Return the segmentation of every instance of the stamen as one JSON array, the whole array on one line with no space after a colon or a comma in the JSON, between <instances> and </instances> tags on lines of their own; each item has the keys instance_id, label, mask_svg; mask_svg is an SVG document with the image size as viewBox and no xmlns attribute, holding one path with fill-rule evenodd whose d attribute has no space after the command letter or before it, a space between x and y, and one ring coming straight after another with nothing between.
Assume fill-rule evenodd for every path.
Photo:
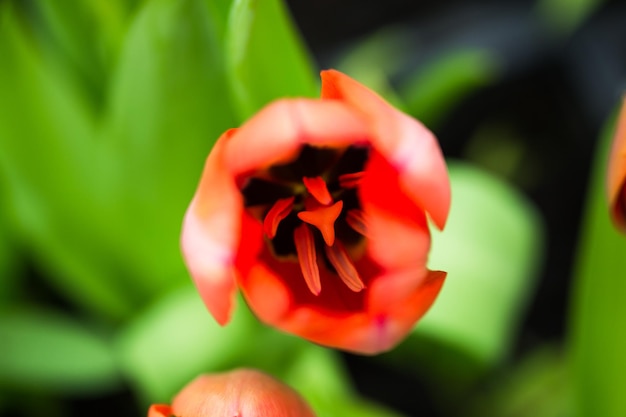
<instances>
[{"instance_id":1,"label":"stamen","mask_svg":"<svg viewBox=\"0 0 626 417\"><path fill-rule=\"evenodd\" d=\"M331 206L321 206L312 210L302 211L297 214L297 215L301 220L318 228L321 232L326 245L331 246L335 243L335 236L334 223L340 214L343 207L343 201L339 201Z\"/></svg>"},{"instance_id":2,"label":"stamen","mask_svg":"<svg viewBox=\"0 0 626 417\"><path fill-rule=\"evenodd\" d=\"M287 198L279 199L276 201L267 214L264 219L263 225L263 229L266 235L269 239L273 239L275 237L279 223L288 216L292 209L295 197L292 196Z\"/></svg>"},{"instance_id":3,"label":"stamen","mask_svg":"<svg viewBox=\"0 0 626 417\"><path fill-rule=\"evenodd\" d=\"M366 222L363 211L356 209L352 209L347 212L345 220L348 225L357 232L364 236L367 236L367 232L368 228L367 227Z\"/></svg>"},{"instance_id":4,"label":"stamen","mask_svg":"<svg viewBox=\"0 0 626 417\"><path fill-rule=\"evenodd\" d=\"M356 269L340 241L336 241L334 245L325 247L325 252L328 259L335 269L340 278L349 289L355 292L359 292L366 287L360 278Z\"/></svg>"},{"instance_id":5,"label":"stamen","mask_svg":"<svg viewBox=\"0 0 626 417\"><path fill-rule=\"evenodd\" d=\"M319 295L321 289L321 285L319 271L317 264L314 236L309 226L305 224L302 224L294 230L294 241L302 273L309 290L315 295Z\"/></svg>"},{"instance_id":6,"label":"stamen","mask_svg":"<svg viewBox=\"0 0 626 417\"><path fill-rule=\"evenodd\" d=\"M302 181L308 192L316 199L321 203L325 205L330 205L333 200L327 188L327 186L323 178L319 176L315 177L303 177Z\"/></svg>"},{"instance_id":7,"label":"stamen","mask_svg":"<svg viewBox=\"0 0 626 417\"><path fill-rule=\"evenodd\" d=\"M339 180L339 184L341 188L356 188L359 184L364 174L363 170L359 172L351 173L340 175L338 179Z\"/></svg>"}]
</instances>

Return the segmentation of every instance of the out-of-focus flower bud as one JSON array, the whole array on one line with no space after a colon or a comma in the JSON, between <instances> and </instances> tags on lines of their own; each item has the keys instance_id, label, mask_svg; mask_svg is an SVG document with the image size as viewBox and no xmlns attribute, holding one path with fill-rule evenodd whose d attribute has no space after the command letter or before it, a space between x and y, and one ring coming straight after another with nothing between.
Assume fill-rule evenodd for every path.
<instances>
[{"instance_id":1,"label":"out-of-focus flower bud","mask_svg":"<svg viewBox=\"0 0 626 417\"><path fill-rule=\"evenodd\" d=\"M270 376L259 371L248 369L240 369L229 372L199 376L185 387L174 399L171 406L159 404L150 406L147 417L315 417L314 413L302 398L294 390Z\"/></svg>"}]
</instances>

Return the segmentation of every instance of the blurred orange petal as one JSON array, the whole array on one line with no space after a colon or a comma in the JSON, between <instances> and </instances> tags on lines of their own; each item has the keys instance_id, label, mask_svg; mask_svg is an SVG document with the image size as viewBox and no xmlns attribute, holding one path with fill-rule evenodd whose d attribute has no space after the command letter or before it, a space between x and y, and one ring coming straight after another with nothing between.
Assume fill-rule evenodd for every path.
<instances>
[{"instance_id":1,"label":"blurred orange petal","mask_svg":"<svg viewBox=\"0 0 626 417\"><path fill-rule=\"evenodd\" d=\"M618 118L608 165L607 189L611 216L615 224L622 232L626 233L626 135L626 97L625 95Z\"/></svg>"},{"instance_id":2,"label":"blurred orange petal","mask_svg":"<svg viewBox=\"0 0 626 417\"><path fill-rule=\"evenodd\" d=\"M215 374L203 375L197 378L187 385L174 399L171 407L162 405L153 405L149 410L148 417L167 417L171 416L188 417L232 417L236 416L255 417L314 417L313 411L295 391L286 385L266 374L252 369L239 369L233 371Z\"/></svg>"},{"instance_id":3,"label":"blurred orange petal","mask_svg":"<svg viewBox=\"0 0 626 417\"><path fill-rule=\"evenodd\" d=\"M182 250L190 272L207 308L219 323L223 325L227 323L231 313L236 287L233 271L233 264L239 239L240 220L242 209L242 197L232 177L223 165L223 155L227 141L237 131L233 129L227 132L219 138L206 162L199 186L184 218L181 241Z\"/></svg>"},{"instance_id":4,"label":"blurred orange petal","mask_svg":"<svg viewBox=\"0 0 626 417\"><path fill-rule=\"evenodd\" d=\"M149 409L148 413L148 417L170 417L172 414L171 407L167 405L158 404L156 405L152 405Z\"/></svg>"}]
</instances>

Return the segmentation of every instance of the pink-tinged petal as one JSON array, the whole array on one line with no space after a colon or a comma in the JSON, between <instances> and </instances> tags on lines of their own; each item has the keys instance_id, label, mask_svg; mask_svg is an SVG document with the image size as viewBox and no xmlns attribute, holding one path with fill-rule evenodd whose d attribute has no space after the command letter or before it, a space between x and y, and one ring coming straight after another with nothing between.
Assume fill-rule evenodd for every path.
<instances>
[{"instance_id":1,"label":"pink-tinged petal","mask_svg":"<svg viewBox=\"0 0 626 417\"><path fill-rule=\"evenodd\" d=\"M236 186L233 179L224 166L223 156L229 139L235 131L231 130L224 134L216 143L206 162L199 186L184 218L181 241L183 257L194 281L206 306L219 324L223 325L228 323L233 306L236 284L233 272L233 264L240 237L240 221L243 208L242 196Z\"/></svg>"},{"instance_id":2,"label":"pink-tinged petal","mask_svg":"<svg viewBox=\"0 0 626 417\"><path fill-rule=\"evenodd\" d=\"M445 161L435 136L419 122L391 106L377 94L351 78L335 70L322 71L322 98L343 101L363 115L372 131L372 145L383 154L398 171L404 191L428 213L437 227L441 229L445 226L450 206L450 186Z\"/></svg>"},{"instance_id":3,"label":"pink-tinged petal","mask_svg":"<svg viewBox=\"0 0 626 417\"><path fill-rule=\"evenodd\" d=\"M375 315L395 314L398 319L402 311L414 318L413 323L420 318L428 310L442 286L447 273L440 271L431 271L425 268L407 269L389 272L383 277L373 282L368 297L368 311ZM412 304L408 299L420 298L421 303Z\"/></svg>"},{"instance_id":4,"label":"pink-tinged petal","mask_svg":"<svg viewBox=\"0 0 626 417\"><path fill-rule=\"evenodd\" d=\"M368 249L369 256L386 270L412 267L425 268L431 240L426 218L423 211L405 194L395 169L381 154L372 149L361 183L359 193L362 204L363 218L367 225Z\"/></svg>"},{"instance_id":5,"label":"pink-tinged petal","mask_svg":"<svg viewBox=\"0 0 626 417\"><path fill-rule=\"evenodd\" d=\"M386 301L393 298L394 302L383 306L385 298L380 296L386 293L386 276L374 279L369 299L379 297L380 300L371 300L372 306L363 311L350 314L325 311L313 306L303 306L295 308L279 323L282 329L323 345L361 354L377 354L392 349L410 332L415 324L428 310L436 298L443 284L446 273L438 271L429 271L421 278L420 283L404 294L394 293L393 297L387 297ZM389 277L394 280L405 281L407 277ZM403 282L398 288L404 287Z\"/></svg>"},{"instance_id":6,"label":"pink-tinged petal","mask_svg":"<svg viewBox=\"0 0 626 417\"><path fill-rule=\"evenodd\" d=\"M430 271L420 280L421 284L409 291L412 282L416 281L414 275L422 275L419 270L409 271L392 274L373 282L369 297L368 311L376 318L377 334L370 334L371 346L378 346L383 350L388 350L402 341L415 325L431 307L439 293L447 276L446 272L438 271ZM384 282L388 277L390 282ZM401 276L406 274L410 276Z\"/></svg>"},{"instance_id":7,"label":"pink-tinged petal","mask_svg":"<svg viewBox=\"0 0 626 417\"><path fill-rule=\"evenodd\" d=\"M248 369L240 369L223 373L204 375L197 378L185 387L175 398L172 405L173 415L183 417L314 417L314 413L299 395L293 389L270 376L259 371Z\"/></svg>"},{"instance_id":8,"label":"pink-tinged petal","mask_svg":"<svg viewBox=\"0 0 626 417\"><path fill-rule=\"evenodd\" d=\"M170 406L166 405L158 404L157 404L150 406L150 407L148 411L148 417L169 417L172 415L172 411Z\"/></svg>"},{"instance_id":9,"label":"pink-tinged petal","mask_svg":"<svg viewBox=\"0 0 626 417\"><path fill-rule=\"evenodd\" d=\"M229 143L226 155L227 164L231 172L236 175L242 174L278 163L285 163L296 157L301 146L306 143L318 146L343 146L355 143L365 143L368 139L368 132L359 115L343 103L308 99L284 99L269 104L250 119L238 130Z\"/></svg>"},{"instance_id":10,"label":"pink-tinged petal","mask_svg":"<svg viewBox=\"0 0 626 417\"><path fill-rule=\"evenodd\" d=\"M607 188L610 211L613 220L619 229L626 233L626 97L625 95L617 121L616 129L614 134L612 147L609 160L607 180Z\"/></svg>"}]
</instances>

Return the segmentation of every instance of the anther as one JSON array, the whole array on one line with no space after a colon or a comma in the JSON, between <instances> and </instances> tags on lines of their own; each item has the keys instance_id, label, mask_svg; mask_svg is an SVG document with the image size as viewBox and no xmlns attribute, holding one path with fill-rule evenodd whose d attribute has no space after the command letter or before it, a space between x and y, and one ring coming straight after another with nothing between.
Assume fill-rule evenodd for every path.
<instances>
[{"instance_id":1,"label":"anther","mask_svg":"<svg viewBox=\"0 0 626 417\"><path fill-rule=\"evenodd\" d=\"M327 188L327 186L323 178L319 176L315 177L303 177L302 181L308 192L319 202L324 205L330 205L333 200Z\"/></svg>"},{"instance_id":2,"label":"anther","mask_svg":"<svg viewBox=\"0 0 626 417\"><path fill-rule=\"evenodd\" d=\"M366 287L360 278L356 269L344 247L339 241L336 241L334 245L325 247L325 252L330 263L332 264L340 278L349 289L355 292L359 292Z\"/></svg>"},{"instance_id":3,"label":"anther","mask_svg":"<svg viewBox=\"0 0 626 417\"><path fill-rule=\"evenodd\" d=\"M368 230L366 221L364 215L363 211L358 209L351 209L353 210L348 210L345 219L347 224L354 230L364 236L367 236L367 232Z\"/></svg>"},{"instance_id":4,"label":"anther","mask_svg":"<svg viewBox=\"0 0 626 417\"><path fill-rule=\"evenodd\" d=\"M292 196L287 198L279 199L276 201L267 214L264 219L263 225L263 229L267 237L271 239L275 237L279 223L288 216L292 209L295 197Z\"/></svg>"},{"instance_id":5,"label":"anther","mask_svg":"<svg viewBox=\"0 0 626 417\"><path fill-rule=\"evenodd\" d=\"M339 176L338 181L339 179L339 184L341 188L356 188L360 183L364 174L363 170L358 172L345 174Z\"/></svg>"},{"instance_id":6,"label":"anther","mask_svg":"<svg viewBox=\"0 0 626 417\"><path fill-rule=\"evenodd\" d=\"M294 230L294 241L301 270L305 281L310 291L315 295L319 295L321 288L320 276L317 261L314 237L312 232L307 224L302 224Z\"/></svg>"}]
</instances>

